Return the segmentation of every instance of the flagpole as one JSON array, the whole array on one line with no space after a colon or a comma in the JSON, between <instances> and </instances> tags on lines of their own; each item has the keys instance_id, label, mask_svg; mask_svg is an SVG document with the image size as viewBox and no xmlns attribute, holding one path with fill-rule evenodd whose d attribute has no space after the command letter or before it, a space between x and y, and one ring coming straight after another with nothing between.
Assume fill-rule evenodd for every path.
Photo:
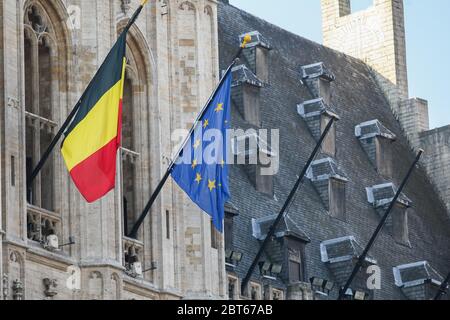
<instances>
[{"instance_id":1,"label":"flagpole","mask_svg":"<svg viewBox=\"0 0 450 320\"><path fill-rule=\"evenodd\" d=\"M450 272L447 276L447 277L444 282L443 281L434 299L435 301L440 300L443 295L447 292L447 288L449 284L450 280Z\"/></svg>"},{"instance_id":2,"label":"flagpole","mask_svg":"<svg viewBox=\"0 0 450 320\"><path fill-rule=\"evenodd\" d=\"M308 169L315 158L317 153L330 130L333 124L338 118L332 117L320 138L308 160L302 170L298 179L274 222L271 227L250 267L245 277L242 282L241 287L241 293L244 294L246 286L250 280L253 273L266 247L273 236L279 223L284 215L286 211L292 202L294 197L302 182L302 181L306 174Z\"/></svg>"},{"instance_id":3,"label":"flagpole","mask_svg":"<svg viewBox=\"0 0 450 320\"><path fill-rule=\"evenodd\" d=\"M138 219L134 225L132 230L128 235L128 237L133 238L137 238L137 233L140 227L149 213L154 203L168 179L175 165L176 160L177 160L189 139L191 135L195 129L199 121L203 116L206 112L208 107L211 102L215 97L219 89L222 85L226 78L226 76L233 68L242 52L246 48L247 43L251 41L251 37L248 35L246 35L243 40L238 51L235 55L231 63L224 74L216 88L199 114L184 141L176 154L176 158L171 160L170 164L161 180L152 194L150 198Z\"/></svg>"},{"instance_id":4,"label":"flagpole","mask_svg":"<svg viewBox=\"0 0 450 320\"><path fill-rule=\"evenodd\" d=\"M338 300L342 300L344 297L352 282L361 268L369 252L377 238L379 234L383 228L390 214L402 192L408 181L416 165L419 161L421 157L425 150L420 149L415 159L403 181L396 193L387 210L385 214L381 220L363 252L360 256L351 274L344 287L340 290Z\"/></svg>"},{"instance_id":5,"label":"flagpole","mask_svg":"<svg viewBox=\"0 0 450 320\"><path fill-rule=\"evenodd\" d=\"M93 84L93 81L91 81L86 88L82 96L79 100L55 136L46 150L42 156L40 160L32 172L27 178L27 190L30 190L33 182L39 173L42 169L55 147L67 128L68 127L79 110L85 94ZM142 0L141 4L132 17L128 22L123 32L127 32L134 23L138 17L148 0Z\"/></svg>"}]
</instances>

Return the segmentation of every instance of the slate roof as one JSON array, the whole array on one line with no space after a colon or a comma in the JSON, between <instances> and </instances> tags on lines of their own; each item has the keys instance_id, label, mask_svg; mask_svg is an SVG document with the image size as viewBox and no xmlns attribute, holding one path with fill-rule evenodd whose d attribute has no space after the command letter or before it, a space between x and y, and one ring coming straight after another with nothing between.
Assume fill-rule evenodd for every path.
<instances>
[{"instance_id":1,"label":"slate roof","mask_svg":"<svg viewBox=\"0 0 450 320\"><path fill-rule=\"evenodd\" d=\"M312 241L306 245L306 280L314 276L332 280L333 276L321 261L320 244L323 241L352 235L363 247L367 243L380 218L372 205L368 203L365 188L390 181L398 186L415 156L408 146L406 138L392 112L380 87L375 81L368 67L360 61L293 34L232 6L219 2L219 44L221 69L226 69L239 45L239 36L250 31L258 30L271 45L272 49L269 54L270 80L261 90L261 119L263 128L276 128L280 130L280 171L274 178L274 198L270 197L256 191L242 166L230 166L230 185L233 204L240 210L234 224L234 239L235 249L243 253L243 259L235 271L238 277L243 278L257 252L260 242L252 236L252 220L277 214L295 182L296 178L316 144L305 122L297 112L297 104L314 98L300 80L300 67L322 61L337 79L332 83L332 102L341 119L337 124L337 153L335 159L348 177L346 222L330 217L311 182L306 178L289 211L289 216ZM427 260L440 274L447 274L450 269L450 226L445 209L424 171L421 167L412 176L404 192L414 203L409 212L409 235L412 248L396 243L387 230L382 232L370 254L382 269L382 290L375 292L375 299L406 299L395 283L392 267ZM393 168L394 176L388 181L378 174L355 136L355 126L376 118L398 137L393 146L394 163ZM232 114L232 124L234 128L248 127L235 105ZM257 281L262 280L257 269L252 278ZM285 289L285 284L280 281L271 284Z\"/></svg>"}]
</instances>

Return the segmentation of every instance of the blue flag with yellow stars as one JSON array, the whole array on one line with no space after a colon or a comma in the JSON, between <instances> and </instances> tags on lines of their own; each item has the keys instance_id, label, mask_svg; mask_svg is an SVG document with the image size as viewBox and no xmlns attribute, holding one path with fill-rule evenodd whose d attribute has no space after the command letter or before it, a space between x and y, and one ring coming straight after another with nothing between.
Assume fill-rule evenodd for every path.
<instances>
[{"instance_id":1,"label":"blue flag with yellow stars","mask_svg":"<svg viewBox=\"0 0 450 320\"><path fill-rule=\"evenodd\" d=\"M231 114L230 107L230 98L232 75L231 71L228 71L210 104L206 107L204 115L200 118L198 122L181 153L171 173L172 177L177 183L200 208L212 217L213 224L218 231L223 232L224 206L230 196L228 182L228 169L226 164L227 156L227 136L226 131L229 126Z\"/></svg>"}]
</instances>

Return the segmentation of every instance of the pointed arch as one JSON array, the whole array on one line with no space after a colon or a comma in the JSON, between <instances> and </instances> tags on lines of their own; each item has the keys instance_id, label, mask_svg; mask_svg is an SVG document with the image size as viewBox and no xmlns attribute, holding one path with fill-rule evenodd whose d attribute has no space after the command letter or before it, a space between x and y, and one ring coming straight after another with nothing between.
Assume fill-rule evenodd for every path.
<instances>
[{"instance_id":1,"label":"pointed arch","mask_svg":"<svg viewBox=\"0 0 450 320\"><path fill-rule=\"evenodd\" d=\"M67 22L69 18L67 11L62 1L26 0L23 5L23 46L24 58L22 62L24 75L22 84L25 97L25 146L24 155L27 169L24 176L28 176L30 172L37 163L55 135L59 124L63 121L69 107L69 84L74 82L69 80L72 57L72 42L71 33L67 26ZM27 191L27 199L29 204L55 212L60 211L63 201L62 197L55 196L61 188L57 186L60 170L56 170L57 165L61 163L58 153L53 153L32 186L31 191Z\"/></svg>"},{"instance_id":2,"label":"pointed arch","mask_svg":"<svg viewBox=\"0 0 450 320\"><path fill-rule=\"evenodd\" d=\"M111 287L113 297L112 300L121 300L121 294L122 282L120 276L116 273L112 273L111 276Z\"/></svg>"}]
</instances>

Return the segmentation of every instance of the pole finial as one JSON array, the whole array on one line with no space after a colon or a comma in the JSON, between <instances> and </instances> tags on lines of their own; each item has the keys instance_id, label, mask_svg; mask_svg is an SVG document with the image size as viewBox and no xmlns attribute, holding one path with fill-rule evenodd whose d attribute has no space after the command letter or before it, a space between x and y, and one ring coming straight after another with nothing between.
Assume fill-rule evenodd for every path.
<instances>
[{"instance_id":1,"label":"pole finial","mask_svg":"<svg viewBox=\"0 0 450 320\"><path fill-rule=\"evenodd\" d=\"M248 34L246 34L243 39L243 41L241 45L241 48L245 48L246 46L251 40L252 39L250 35Z\"/></svg>"},{"instance_id":2,"label":"pole finial","mask_svg":"<svg viewBox=\"0 0 450 320\"><path fill-rule=\"evenodd\" d=\"M142 0L141 5L144 6L147 4L148 0Z\"/></svg>"}]
</instances>

